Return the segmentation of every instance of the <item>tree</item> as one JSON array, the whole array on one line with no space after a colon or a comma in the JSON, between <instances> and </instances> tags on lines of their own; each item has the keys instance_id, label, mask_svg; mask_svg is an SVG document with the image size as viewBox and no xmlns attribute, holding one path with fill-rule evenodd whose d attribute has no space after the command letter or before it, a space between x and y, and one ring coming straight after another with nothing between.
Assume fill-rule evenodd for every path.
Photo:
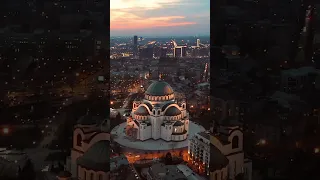
<instances>
[{"instance_id":1,"label":"tree","mask_svg":"<svg viewBox=\"0 0 320 180\"><path fill-rule=\"evenodd\" d=\"M172 156L170 152L168 152L165 157L165 164L167 165L171 165L173 160L172 161Z\"/></svg>"},{"instance_id":2,"label":"tree","mask_svg":"<svg viewBox=\"0 0 320 180\"><path fill-rule=\"evenodd\" d=\"M117 123L121 122L121 116L119 112L118 114L117 114L115 119Z\"/></svg>"},{"instance_id":3,"label":"tree","mask_svg":"<svg viewBox=\"0 0 320 180\"><path fill-rule=\"evenodd\" d=\"M34 166L30 159L29 158L26 162L25 166L23 168L20 172L18 176L20 177L17 179L24 180L34 180L36 178L36 174L34 168Z\"/></svg>"},{"instance_id":4,"label":"tree","mask_svg":"<svg viewBox=\"0 0 320 180\"><path fill-rule=\"evenodd\" d=\"M244 180L244 175L245 174L241 173L235 176L235 180Z\"/></svg>"}]
</instances>

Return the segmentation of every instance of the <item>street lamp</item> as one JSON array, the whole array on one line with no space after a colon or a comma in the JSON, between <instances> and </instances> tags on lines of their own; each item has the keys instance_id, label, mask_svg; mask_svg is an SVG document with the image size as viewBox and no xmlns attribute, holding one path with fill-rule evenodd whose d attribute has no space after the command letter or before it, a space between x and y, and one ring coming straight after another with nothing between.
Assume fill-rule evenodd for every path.
<instances>
[{"instance_id":1,"label":"street lamp","mask_svg":"<svg viewBox=\"0 0 320 180\"><path fill-rule=\"evenodd\" d=\"M3 134L8 135L10 131L11 130L7 127L6 127L2 129Z\"/></svg>"},{"instance_id":2,"label":"street lamp","mask_svg":"<svg viewBox=\"0 0 320 180\"><path fill-rule=\"evenodd\" d=\"M259 145L266 145L267 141L264 139L260 139L258 143L256 144Z\"/></svg>"}]
</instances>

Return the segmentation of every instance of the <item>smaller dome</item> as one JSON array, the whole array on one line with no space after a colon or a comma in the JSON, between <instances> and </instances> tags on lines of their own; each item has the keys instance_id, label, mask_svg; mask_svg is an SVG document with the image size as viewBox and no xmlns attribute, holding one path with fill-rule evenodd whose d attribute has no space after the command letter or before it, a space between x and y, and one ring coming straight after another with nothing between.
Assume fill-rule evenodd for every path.
<instances>
[{"instance_id":1,"label":"smaller dome","mask_svg":"<svg viewBox=\"0 0 320 180\"><path fill-rule=\"evenodd\" d=\"M90 170L108 172L110 169L110 156L109 158L110 152L109 153L110 147L110 142L106 140L101 140L94 144L85 152L83 156L79 157L77 160L77 164L85 168Z\"/></svg>"},{"instance_id":2,"label":"smaller dome","mask_svg":"<svg viewBox=\"0 0 320 180\"><path fill-rule=\"evenodd\" d=\"M174 106L170 106L172 107L169 107L166 111L164 115L167 116L176 116L181 114L181 111L176 107Z\"/></svg>"},{"instance_id":3,"label":"smaller dome","mask_svg":"<svg viewBox=\"0 0 320 180\"><path fill-rule=\"evenodd\" d=\"M138 109L133 113L137 115L145 116L149 115L149 113L146 107L145 106L142 106L138 107Z\"/></svg>"},{"instance_id":4,"label":"smaller dome","mask_svg":"<svg viewBox=\"0 0 320 180\"><path fill-rule=\"evenodd\" d=\"M173 126L181 126L185 124L180 121L176 121Z\"/></svg>"}]
</instances>

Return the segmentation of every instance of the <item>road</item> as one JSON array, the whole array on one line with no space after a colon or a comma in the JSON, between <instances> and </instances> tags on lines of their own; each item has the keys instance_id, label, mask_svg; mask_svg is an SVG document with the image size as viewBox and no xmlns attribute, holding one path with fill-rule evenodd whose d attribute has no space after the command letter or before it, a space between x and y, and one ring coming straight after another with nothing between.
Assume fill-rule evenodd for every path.
<instances>
[{"instance_id":1,"label":"road","mask_svg":"<svg viewBox=\"0 0 320 180\"><path fill-rule=\"evenodd\" d=\"M127 158L129 162L130 163L134 163L138 161L149 160L159 159L163 157L168 153L166 152L156 152L144 151L140 151L138 152L126 152L124 153ZM187 161L188 159L188 154L187 150L175 150L171 150L170 152L173 157L181 157L181 151L182 151L182 157L184 161Z\"/></svg>"},{"instance_id":2,"label":"road","mask_svg":"<svg viewBox=\"0 0 320 180\"><path fill-rule=\"evenodd\" d=\"M50 163L51 162L46 162L46 158L50 153L57 152L61 152L58 150L52 150L44 148L42 148L36 147L38 148L26 149L25 150L29 157L32 161L34 165L36 171L41 171L44 167Z\"/></svg>"}]
</instances>

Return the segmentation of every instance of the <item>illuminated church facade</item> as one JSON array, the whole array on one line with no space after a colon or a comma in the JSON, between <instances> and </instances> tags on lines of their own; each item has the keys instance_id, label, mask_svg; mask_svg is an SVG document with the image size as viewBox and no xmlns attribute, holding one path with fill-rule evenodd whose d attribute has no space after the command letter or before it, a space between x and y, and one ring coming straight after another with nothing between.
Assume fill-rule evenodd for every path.
<instances>
[{"instance_id":1,"label":"illuminated church facade","mask_svg":"<svg viewBox=\"0 0 320 180\"><path fill-rule=\"evenodd\" d=\"M167 141L182 141L188 139L189 125L189 115L186 109L186 103L184 102L177 104L175 97L174 92L171 86L167 83L163 81L155 81L148 87L145 93L143 101L133 101L133 108L131 114L127 119L126 134L131 137L138 140L144 141L150 139L156 140L161 139Z\"/></svg>"}]
</instances>

